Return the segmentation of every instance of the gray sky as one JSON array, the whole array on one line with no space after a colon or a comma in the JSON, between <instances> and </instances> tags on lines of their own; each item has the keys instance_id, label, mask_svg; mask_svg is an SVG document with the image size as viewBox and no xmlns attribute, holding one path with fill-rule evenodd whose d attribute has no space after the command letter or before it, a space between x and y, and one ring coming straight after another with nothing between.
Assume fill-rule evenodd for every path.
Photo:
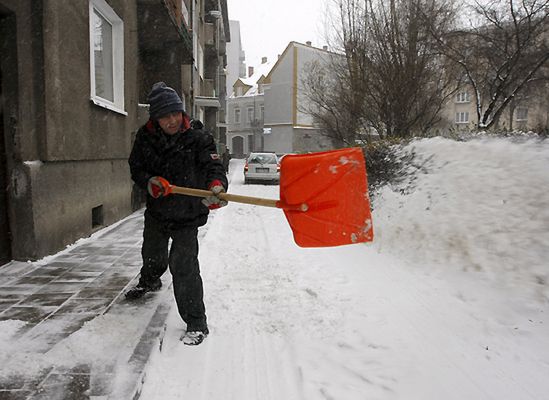
<instances>
[{"instance_id":1,"label":"gray sky","mask_svg":"<svg viewBox=\"0 0 549 400\"><path fill-rule=\"evenodd\" d=\"M325 30L323 25L325 17L324 9L327 0L228 0L228 8L229 20L240 20L242 46L246 54L246 65L251 66L260 65L262 56L267 56L270 61L276 60L278 54L282 53L290 41L295 41L303 43L310 40L315 47L321 47L326 44L324 38Z\"/></svg>"}]
</instances>

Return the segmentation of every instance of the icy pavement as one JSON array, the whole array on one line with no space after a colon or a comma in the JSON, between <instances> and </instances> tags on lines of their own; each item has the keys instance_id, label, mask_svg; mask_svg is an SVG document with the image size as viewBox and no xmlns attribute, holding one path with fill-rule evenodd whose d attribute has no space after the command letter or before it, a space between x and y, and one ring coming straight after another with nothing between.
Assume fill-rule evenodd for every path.
<instances>
[{"instance_id":1,"label":"icy pavement","mask_svg":"<svg viewBox=\"0 0 549 400\"><path fill-rule=\"evenodd\" d=\"M164 322L172 303L170 280L165 278L165 285L161 291L149 294L138 301L128 302L122 293L133 284L141 266L142 212L136 212L124 220L76 243L58 254L36 262L11 262L0 267L0 399L50 399L85 399L96 398L131 399L139 389L143 368L154 346L158 346L164 327Z\"/></svg>"}]
</instances>

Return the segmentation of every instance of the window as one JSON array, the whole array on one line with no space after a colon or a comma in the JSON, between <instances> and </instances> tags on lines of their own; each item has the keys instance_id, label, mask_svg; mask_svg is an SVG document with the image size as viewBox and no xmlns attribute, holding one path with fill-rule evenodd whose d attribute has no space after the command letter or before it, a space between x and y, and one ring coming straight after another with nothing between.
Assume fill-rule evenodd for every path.
<instances>
[{"instance_id":1,"label":"window","mask_svg":"<svg viewBox=\"0 0 549 400\"><path fill-rule=\"evenodd\" d=\"M457 112L456 114L456 118L455 122L459 124L464 124L469 123L469 112Z\"/></svg>"},{"instance_id":2,"label":"window","mask_svg":"<svg viewBox=\"0 0 549 400\"><path fill-rule=\"evenodd\" d=\"M262 120L264 119L264 105L261 105L259 111L259 119Z\"/></svg>"},{"instance_id":3,"label":"window","mask_svg":"<svg viewBox=\"0 0 549 400\"><path fill-rule=\"evenodd\" d=\"M247 110L247 121L249 122L253 122L254 118L254 108L252 107L248 107Z\"/></svg>"},{"instance_id":4,"label":"window","mask_svg":"<svg viewBox=\"0 0 549 400\"><path fill-rule=\"evenodd\" d=\"M124 29L123 22L109 5L103 0L90 0L89 6L90 46L90 60L91 100L98 105L126 115L124 108L124 47L123 43Z\"/></svg>"},{"instance_id":5,"label":"window","mask_svg":"<svg viewBox=\"0 0 549 400\"><path fill-rule=\"evenodd\" d=\"M235 123L240 123L240 109L236 108L235 107L234 114L234 119Z\"/></svg>"},{"instance_id":6,"label":"window","mask_svg":"<svg viewBox=\"0 0 549 400\"><path fill-rule=\"evenodd\" d=\"M470 98L469 93L465 91L466 92L459 92L456 97L456 103L468 103L470 102Z\"/></svg>"},{"instance_id":7,"label":"window","mask_svg":"<svg viewBox=\"0 0 549 400\"><path fill-rule=\"evenodd\" d=\"M528 108L522 107L518 108L517 108L515 112L516 117L516 121L527 121L528 117Z\"/></svg>"}]
</instances>

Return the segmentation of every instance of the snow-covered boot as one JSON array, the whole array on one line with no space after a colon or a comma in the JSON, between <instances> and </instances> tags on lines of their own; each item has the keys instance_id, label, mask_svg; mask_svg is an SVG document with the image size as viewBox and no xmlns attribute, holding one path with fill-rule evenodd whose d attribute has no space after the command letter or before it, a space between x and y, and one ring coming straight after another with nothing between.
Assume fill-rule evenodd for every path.
<instances>
[{"instance_id":1,"label":"snow-covered boot","mask_svg":"<svg viewBox=\"0 0 549 400\"><path fill-rule=\"evenodd\" d=\"M203 331L188 331L184 333L180 340L186 345L197 345L201 344L208 335L209 332L207 328Z\"/></svg>"},{"instance_id":2,"label":"snow-covered boot","mask_svg":"<svg viewBox=\"0 0 549 400\"><path fill-rule=\"evenodd\" d=\"M128 291L125 295L127 299L136 299L140 298L148 292L161 290L162 284L160 278L150 283L144 283L140 281L137 285Z\"/></svg>"}]
</instances>

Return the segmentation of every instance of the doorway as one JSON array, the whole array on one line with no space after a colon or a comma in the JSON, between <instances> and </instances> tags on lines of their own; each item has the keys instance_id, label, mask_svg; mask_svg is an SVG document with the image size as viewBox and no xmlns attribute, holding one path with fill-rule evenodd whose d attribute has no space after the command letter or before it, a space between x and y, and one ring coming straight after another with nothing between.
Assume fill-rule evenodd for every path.
<instances>
[{"instance_id":1,"label":"doorway","mask_svg":"<svg viewBox=\"0 0 549 400\"><path fill-rule=\"evenodd\" d=\"M7 165L6 131L5 126L4 92L3 88L4 86L2 66L0 63L0 266L12 260L12 254L11 250L12 246L8 209L8 191L9 177ZM4 56L4 51L9 47L6 42L9 39L6 33L6 16L2 13L0 8L0 47Z\"/></svg>"},{"instance_id":2,"label":"doorway","mask_svg":"<svg viewBox=\"0 0 549 400\"><path fill-rule=\"evenodd\" d=\"M243 157L244 153L244 141L243 137L239 136L236 136L232 138L231 151L231 155L236 158L240 158Z\"/></svg>"}]
</instances>

